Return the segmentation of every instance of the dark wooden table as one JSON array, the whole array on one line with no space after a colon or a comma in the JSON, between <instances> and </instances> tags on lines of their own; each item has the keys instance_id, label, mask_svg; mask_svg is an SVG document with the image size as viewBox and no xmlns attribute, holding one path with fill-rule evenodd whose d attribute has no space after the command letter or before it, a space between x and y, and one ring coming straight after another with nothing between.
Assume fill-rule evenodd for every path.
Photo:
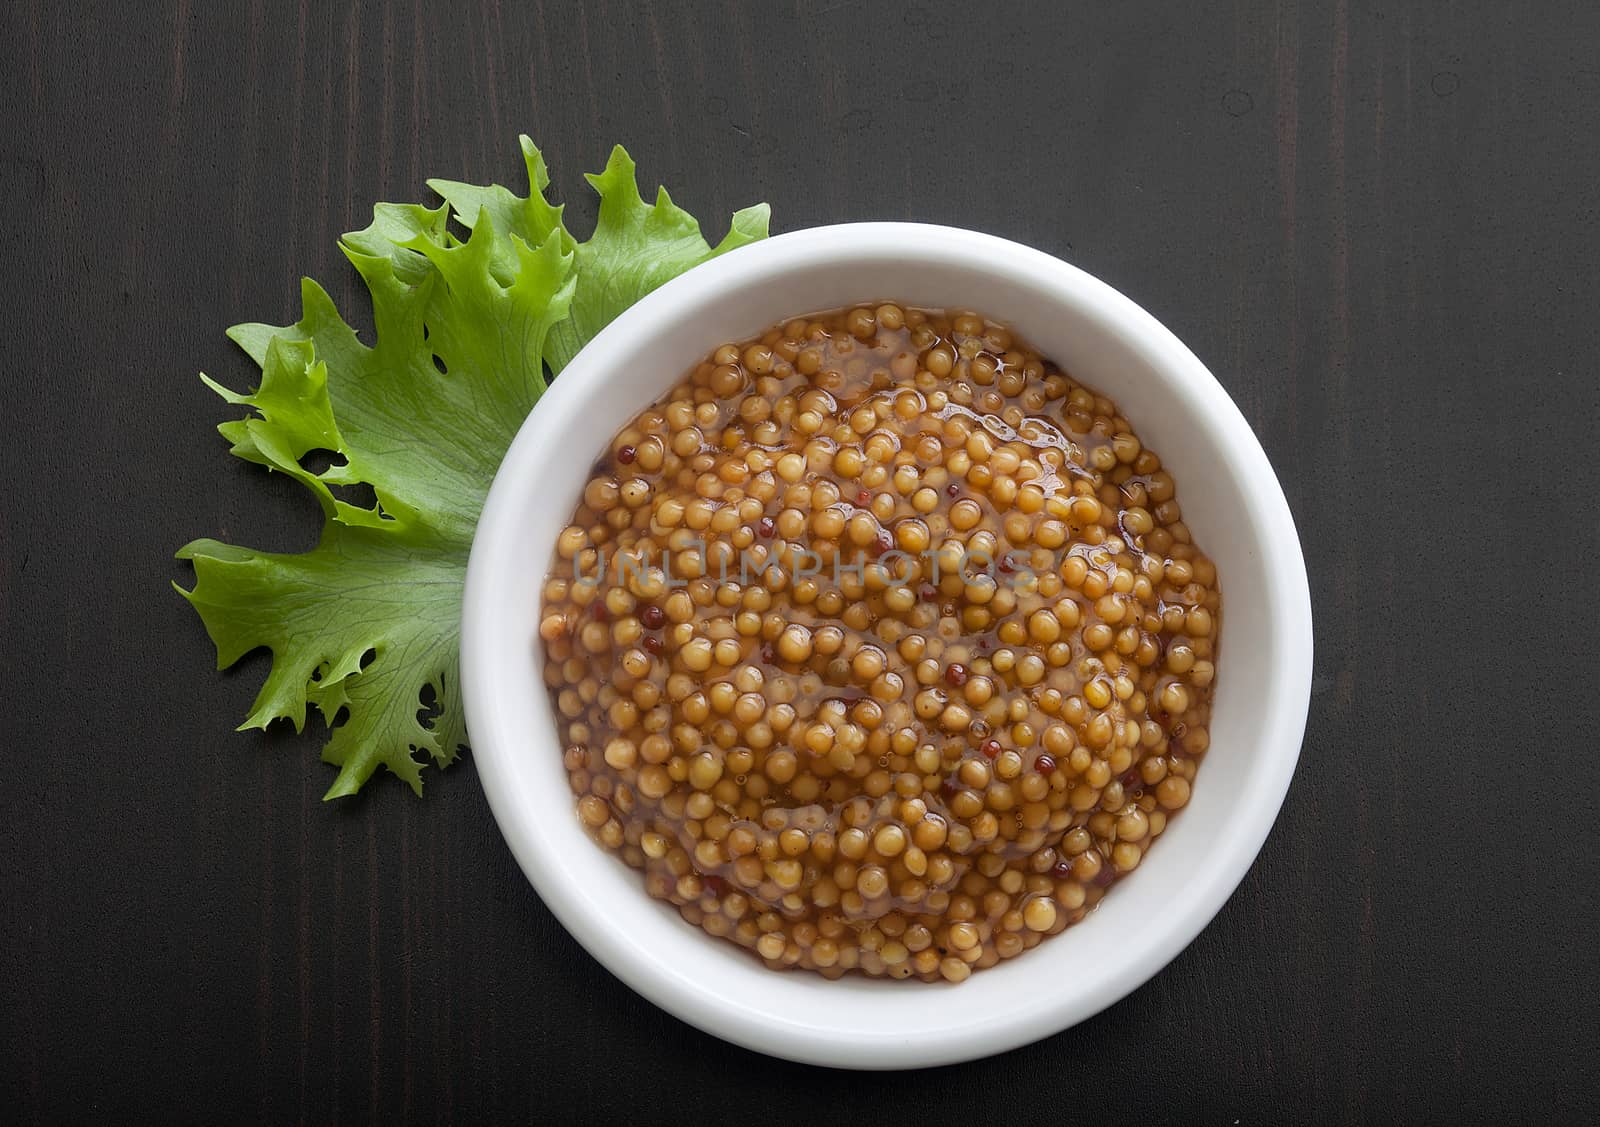
<instances>
[{"instance_id":1,"label":"dark wooden table","mask_svg":"<svg viewBox=\"0 0 1600 1127\"><path fill-rule=\"evenodd\" d=\"M1600 8L1592 3L1319 4L654 4L66 5L17 0L4 9L0 194L9 213L0 467L0 748L0 1116L10 1122L646 1121L1247 1123L1466 1120L1593 1122L1599 1112L1596 601L1600 316ZM425 176L518 182L517 132L540 139L580 230L594 209L579 177L620 140L710 226L747 201L770 200L777 230L859 218L919 219L983 228L1065 256L1134 296L1194 347L1242 405L1280 473L1306 542L1318 631L1314 699L1301 767L1276 830L1239 892L1191 948L1135 995L1069 1032L994 1060L920 1074L846 1075L780 1063L716 1042L645 1004L601 969L553 922L503 848L469 760L430 779L424 800L384 777L355 800L325 806L317 736L233 734L265 667L219 677L198 621L167 585L188 575L171 551L198 534L291 550L313 543L318 519L298 488L231 459L212 428L227 413L194 373L247 385L252 371L221 334L234 321L293 317L302 273L359 311L359 287L334 245L380 199L422 199Z\"/></svg>"}]
</instances>

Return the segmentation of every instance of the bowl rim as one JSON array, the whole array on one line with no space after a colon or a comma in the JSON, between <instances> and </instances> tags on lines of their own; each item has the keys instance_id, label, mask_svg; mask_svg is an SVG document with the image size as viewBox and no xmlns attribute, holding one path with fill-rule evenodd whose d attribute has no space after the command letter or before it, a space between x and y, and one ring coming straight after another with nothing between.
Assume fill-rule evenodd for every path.
<instances>
[{"instance_id":1,"label":"bowl rim","mask_svg":"<svg viewBox=\"0 0 1600 1127\"><path fill-rule=\"evenodd\" d=\"M1076 266L1011 240L964 229L920 223L871 222L827 225L774 236L720 256L668 282L631 306L594 337L564 370L520 428L491 484L473 540L463 595L460 678L474 760L495 821L524 874L564 928L610 972L652 1003L710 1034L767 1054L800 1062L861 1069L932 1066L988 1056L1040 1039L1086 1019L1131 993L1174 959L1217 914L1250 869L1278 815L1298 761L1310 702L1313 620L1303 552L1283 490L1248 422L1211 372L1174 334L1131 299ZM956 1030L890 1034L865 1028L841 1036L756 1007L728 1005L697 990L695 981L610 928L574 873L546 854L537 825L515 795L513 758L524 745L504 730L490 682L498 661L491 626L500 612L494 582L508 567L496 554L507 550L541 465L559 456L564 430L607 377L607 356L624 343L648 338L721 296L802 267L887 257L937 260L976 270L999 270L1043 291L1071 292L1079 309L1141 346L1151 363L1189 386L1191 410L1200 410L1224 440L1254 522L1275 532L1264 561L1272 636L1286 658L1276 670L1277 689L1265 701L1258 740L1263 757L1250 773L1245 818L1232 824L1191 886L1187 912L1163 917L1140 949L1065 1011L1044 1006Z\"/></svg>"}]
</instances>

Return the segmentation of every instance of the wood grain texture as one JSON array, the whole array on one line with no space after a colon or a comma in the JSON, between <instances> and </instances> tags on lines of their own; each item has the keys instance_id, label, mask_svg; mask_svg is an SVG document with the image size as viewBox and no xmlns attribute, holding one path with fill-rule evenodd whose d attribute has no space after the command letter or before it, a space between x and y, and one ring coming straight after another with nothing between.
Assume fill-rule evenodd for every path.
<instances>
[{"instance_id":1,"label":"wood grain texture","mask_svg":"<svg viewBox=\"0 0 1600 1127\"><path fill-rule=\"evenodd\" d=\"M689 1111L709 1122L1088 1121L1147 1123L1594 1121L1600 1112L1596 999L1600 684L1594 653L1600 264L1600 7L1584 2L1115 4L773 3L208 4L66 5L17 0L4 8L0 196L20 222L8 242L0 469L0 679L8 700L0 806L0 1105L11 1122L670 1121ZM170 552L199 534L284 550L311 545L318 520L298 489L231 459L212 428L225 413L194 371L244 385L249 367L221 335L231 322L292 318L303 273L360 316L360 287L334 245L380 199L422 198L424 176L514 180L519 130L539 139L579 225L594 211L580 178L619 140L709 226L750 200L769 199L780 230L848 219L918 219L979 227L1064 256L1136 297L1207 360L1255 426L1283 481L1305 540L1318 628L1315 692L1302 765L1272 840L1216 923L1150 985L1075 1030L996 1059L928 1074L852 1076L782 1064L718 1043L645 1004L588 959L535 898L495 832L470 760L429 782L425 801L382 778L357 800L325 806L316 738L233 734L264 669L216 676L201 626L166 584L187 577Z\"/></svg>"}]
</instances>

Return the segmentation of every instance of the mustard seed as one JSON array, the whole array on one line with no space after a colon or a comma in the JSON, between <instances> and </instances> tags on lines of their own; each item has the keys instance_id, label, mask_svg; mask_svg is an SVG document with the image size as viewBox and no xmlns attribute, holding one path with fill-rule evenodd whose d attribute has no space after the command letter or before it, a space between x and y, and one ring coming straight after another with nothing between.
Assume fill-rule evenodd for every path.
<instances>
[{"instance_id":1,"label":"mustard seed","mask_svg":"<svg viewBox=\"0 0 1600 1127\"><path fill-rule=\"evenodd\" d=\"M969 311L942 312L880 302L786 322L751 340L722 344L603 448L552 554L537 630L579 822L597 842L643 872L645 888L712 935L750 948L771 966L951 982L1018 955L1082 917L1117 879L1133 872L1191 795L1197 767L1207 750L1222 606L1215 567L1184 524L1175 481L1110 400L1082 386L1003 327Z\"/></svg>"}]
</instances>

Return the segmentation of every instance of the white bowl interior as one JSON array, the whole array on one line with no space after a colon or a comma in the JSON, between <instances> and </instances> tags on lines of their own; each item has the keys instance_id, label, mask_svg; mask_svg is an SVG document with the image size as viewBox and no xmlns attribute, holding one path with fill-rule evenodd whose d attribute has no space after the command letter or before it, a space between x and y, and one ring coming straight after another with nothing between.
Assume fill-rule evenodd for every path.
<instances>
[{"instance_id":1,"label":"white bowl interior","mask_svg":"<svg viewBox=\"0 0 1600 1127\"><path fill-rule=\"evenodd\" d=\"M1056 1031L1116 1001L1161 968L1207 923L1245 873L1277 813L1298 753L1310 689L1310 614L1303 560L1282 492L1246 423L1211 375L1167 330L1109 287L1050 257L986 235L916 225L858 224L783 235L698 268L642 301L599 336L565 371L520 433L494 484L472 553L464 626L463 673L474 753L497 819L522 867L567 928L619 977L668 1010L721 1036L774 1055L850 1068L930 1065L994 1053ZM590 842L578 825L542 676L537 624L540 582L591 465L613 433L719 342L742 339L790 316L878 298L920 306L971 308L1006 322L1075 377L1112 397L1174 474L1187 523L1218 566L1225 610L1211 744L1189 804L1135 872L1081 924L957 987L767 970L749 953L685 924L671 907L646 897L640 876Z\"/></svg>"}]
</instances>

